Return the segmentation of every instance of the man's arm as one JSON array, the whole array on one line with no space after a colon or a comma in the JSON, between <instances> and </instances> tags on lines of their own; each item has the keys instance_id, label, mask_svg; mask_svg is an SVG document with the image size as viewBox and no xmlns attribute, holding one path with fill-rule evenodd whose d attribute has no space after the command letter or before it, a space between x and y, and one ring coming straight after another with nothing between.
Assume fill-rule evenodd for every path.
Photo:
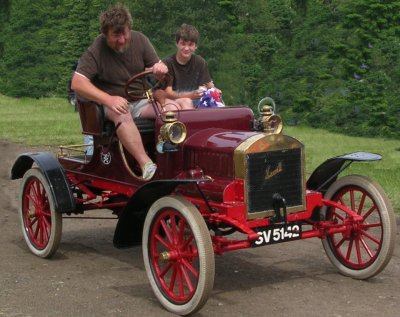
<instances>
[{"instance_id":1,"label":"man's arm","mask_svg":"<svg viewBox=\"0 0 400 317\"><path fill-rule=\"evenodd\" d=\"M79 95L85 98L96 102L105 106L119 114L126 113L128 112L128 102L125 98L118 96L113 96L101 90L91 83L89 79L83 75L79 73L75 72L71 82L71 88Z\"/></svg>"}]
</instances>

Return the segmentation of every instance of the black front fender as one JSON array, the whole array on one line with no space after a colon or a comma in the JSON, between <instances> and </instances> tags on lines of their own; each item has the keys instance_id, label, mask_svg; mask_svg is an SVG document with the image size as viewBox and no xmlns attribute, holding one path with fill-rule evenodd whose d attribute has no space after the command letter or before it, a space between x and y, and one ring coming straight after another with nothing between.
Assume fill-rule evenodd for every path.
<instances>
[{"instance_id":1,"label":"black front fender","mask_svg":"<svg viewBox=\"0 0 400 317\"><path fill-rule=\"evenodd\" d=\"M329 187L337 178L337 176L353 162L356 161L372 161L381 160L382 156L378 154L371 153L365 152L355 152L352 153L334 157L327 160L318 167L317 167L309 178L307 182L307 189L319 191L325 193Z\"/></svg>"},{"instance_id":2,"label":"black front fender","mask_svg":"<svg viewBox=\"0 0 400 317\"><path fill-rule=\"evenodd\" d=\"M24 153L19 156L12 167L11 174L11 179L17 179L22 178L26 171L30 169L35 162L43 173L50 186L51 194L54 199L56 211L62 213L71 212L75 210L75 202L69 184L62 167L56 158L49 152L39 152L35 153Z\"/></svg>"},{"instance_id":3,"label":"black front fender","mask_svg":"<svg viewBox=\"0 0 400 317\"><path fill-rule=\"evenodd\" d=\"M145 185L138 189L125 206L120 216L115 230L113 242L114 246L118 248L124 248L133 246L139 244L142 239L142 233L144 221L148 210L154 202L160 198L171 194L175 190L177 186L185 184L202 182L206 181L210 181L210 179L171 179L167 180L159 180L145 184Z\"/></svg>"}]
</instances>

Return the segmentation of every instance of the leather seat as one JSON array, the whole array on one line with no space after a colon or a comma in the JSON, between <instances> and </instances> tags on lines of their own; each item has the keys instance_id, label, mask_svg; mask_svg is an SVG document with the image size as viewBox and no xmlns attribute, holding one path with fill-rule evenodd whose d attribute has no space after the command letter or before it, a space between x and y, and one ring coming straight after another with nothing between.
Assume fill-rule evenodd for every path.
<instances>
[{"instance_id":1,"label":"leather seat","mask_svg":"<svg viewBox=\"0 0 400 317\"><path fill-rule=\"evenodd\" d=\"M80 117L82 129L82 133L87 135L100 136L111 136L115 129L114 123L110 121L105 118L104 107L92 101L89 101L78 98L77 102L77 106ZM136 125L141 134L148 133L154 133L154 120L138 118L134 120Z\"/></svg>"}]
</instances>

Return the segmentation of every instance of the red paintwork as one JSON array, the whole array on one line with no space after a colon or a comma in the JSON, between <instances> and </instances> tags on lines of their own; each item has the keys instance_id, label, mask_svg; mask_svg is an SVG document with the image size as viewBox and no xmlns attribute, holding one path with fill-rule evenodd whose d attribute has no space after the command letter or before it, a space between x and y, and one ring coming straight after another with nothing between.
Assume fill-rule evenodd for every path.
<instances>
[{"instance_id":1,"label":"red paintwork","mask_svg":"<svg viewBox=\"0 0 400 317\"><path fill-rule=\"evenodd\" d=\"M233 153L239 144L258 132L251 131L254 117L250 109L242 107L207 109L180 112L178 119L187 126L187 138L177 152L158 154L154 149L157 142L158 132L163 123L161 119L156 120L154 135L144 135L143 140L145 147L158 166L157 174L154 179L198 179L208 175L213 178L213 182L200 182L198 185L207 196L208 202L200 195L195 185L180 185L175 192L192 203L197 207L209 226L219 228L234 228L243 234L242 238L237 240L224 236L212 235L215 253L220 254L229 251L251 247L251 241L258 239L257 228L272 225L268 218L248 220L244 198L244 180L234 178ZM125 206L131 196L145 183L129 174L124 166L117 142L105 143L95 138L97 144L92 160L87 163L71 158L58 158L66 172L70 183L86 195L76 198L79 213L89 209L108 208L117 213ZM362 222L362 218L351 210L337 203L325 200L320 192L306 191L306 209L288 215L288 222L302 221L308 223L311 229L303 232L302 239L315 237L324 238L330 234L348 231L348 226L327 221L311 221L313 210L324 205L336 207L344 211L352 224ZM113 162L107 166L100 161L100 152L109 149ZM125 198L114 202L113 197Z\"/></svg>"},{"instance_id":2,"label":"red paintwork","mask_svg":"<svg viewBox=\"0 0 400 317\"><path fill-rule=\"evenodd\" d=\"M239 107L228 107L226 108L218 108L190 110L179 113L178 119L186 125L187 131L187 138L178 152L172 153L164 153L155 157L158 168L157 177L162 178L183 178L190 177L189 171L197 168L196 161L200 158L191 156L195 148L201 150L202 159L208 158L209 164L203 164L202 168L206 174L213 174L228 177L232 177L233 173L232 166L233 149L244 140L257 132L250 132L253 120L253 113L249 108ZM223 155L224 157L219 166L215 166L216 160L212 158L219 154L219 160ZM156 122L156 130L158 132L163 123L159 118ZM209 168L213 172L208 172Z\"/></svg>"},{"instance_id":3,"label":"red paintwork","mask_svg":"<svg viewBox=\"0 0 400 317\"><path fill-rule=\"evenodd\" d=\"M364 208L364 204L369 198L369 193L356 186L351 187L349 186L341 191L330 201L323 201L328 205L335 207L327 220L329 234L326 238L331 244L338 259L348 267L357 270L367 268L374 263L380 252L385 238L382 224L382 220L379 215L379 208L375 202L368 208ZM349 205L354 209L343 208L340 202L345 201L345 197L350 197ZM336 224L337 229L328 226L332 223ZM359 200L354 197L363 197ZM366 243L367 238L371 244ZM344 217L343 212L348 216ZM357 210L356 214L353 210ZM348 243L344 243L345 239Z\"/></svg>"}]
</instances>

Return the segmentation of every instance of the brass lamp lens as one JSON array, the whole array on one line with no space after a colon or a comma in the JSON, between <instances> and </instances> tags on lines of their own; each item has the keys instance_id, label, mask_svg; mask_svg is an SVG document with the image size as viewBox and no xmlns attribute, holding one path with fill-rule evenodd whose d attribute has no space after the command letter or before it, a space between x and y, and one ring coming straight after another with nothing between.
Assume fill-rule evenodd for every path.
<instances>
[{"instance_id":1,"label":"brass lamp lens","mask_svg":"<svg viewBox=\"0 0 400 317\"><path fill-rule=\"evenodd\" d=\"M176 121L172 123L167 123L162 126L160 130L160 133L163 140L168 141L172 143L177 144L181 143L185 140L186 136L186 128L184 124L178 121Z\"/></svg>"}]
</instances>

